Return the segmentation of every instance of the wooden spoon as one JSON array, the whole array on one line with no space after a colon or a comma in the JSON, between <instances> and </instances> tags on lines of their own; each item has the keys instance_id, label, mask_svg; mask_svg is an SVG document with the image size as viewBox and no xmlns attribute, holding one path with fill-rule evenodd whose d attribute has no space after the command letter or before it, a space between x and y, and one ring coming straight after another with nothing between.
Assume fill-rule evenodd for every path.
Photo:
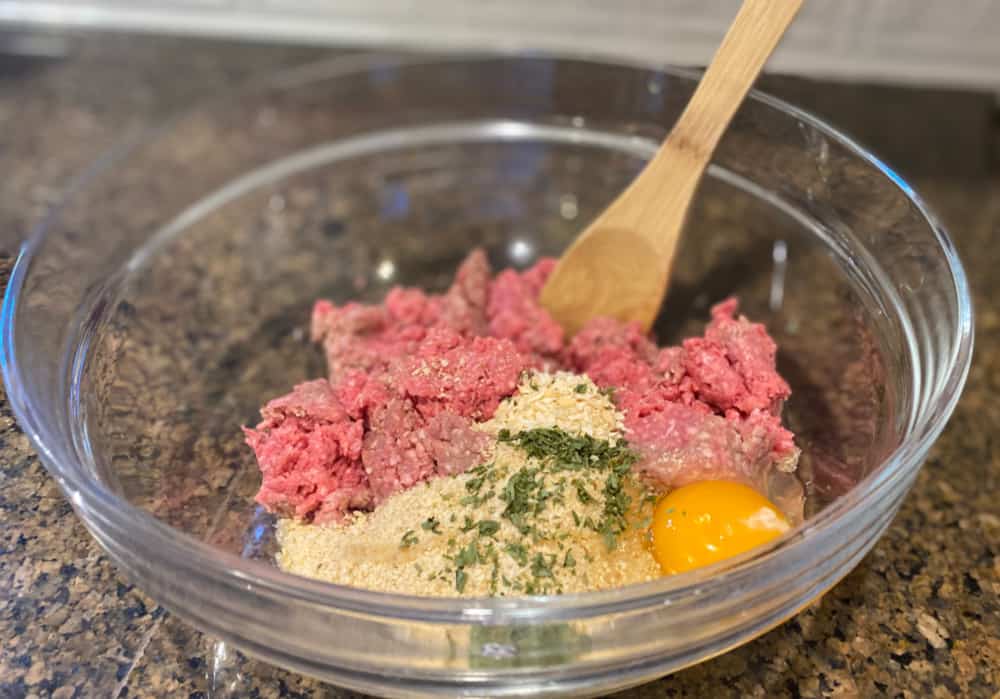
<instances>
[{"instance_id":1,"label":"wooden spoon","mask_svg":"<svg viewBox=\"0 0 1000 699\"><path fill-rule=\"evenodd\" d=\"M603 316L639 323L645 331L651 327L666 291L680 233L695 190L724 131L767 60L802 4L802 0L745 0L692 97L659 151L629 187L578 237L561 258L542 291L540 301L570 337L591 319Z\"/></svg>"}]
</instances>

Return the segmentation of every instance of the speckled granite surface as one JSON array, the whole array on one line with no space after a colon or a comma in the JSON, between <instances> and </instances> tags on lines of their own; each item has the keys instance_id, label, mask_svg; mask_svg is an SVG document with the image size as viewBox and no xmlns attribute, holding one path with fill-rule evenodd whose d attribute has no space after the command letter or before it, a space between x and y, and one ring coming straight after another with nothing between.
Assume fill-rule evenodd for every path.
<instances>
[{"instance_id":1,"label":"speckled granite surface","mask_svg":"<svg viewBox=\"0 0 1000 699\"><path fill-rule=\"evenodd\" d=\"M1000 184L991 99L985 96L878 89L865 91L776 81L770 87L847 125L908 174L948 225L967 263L978 306L978 350L965 397L888 534L854 572L809 610L756 641L715 660L620 695L624 697L829 696L1000 697L1000 514L996 502L1000 472L1000 445L993 434L1000 421L1000 320L993 272L1000 264ZM41 467L4 402L0 400L0 697L344 697L353 695L247 659L184 625L119 577L106 556L92 542L51 479ZM0 35L0 267L4 283L21 237L74 173L125 131L149 124L158 114L210 94L245 75L314 58L319 51L126 37L56 40L27 46L50 57L4 55L2 47L25 43Z\"/></svg>"}]
</instances>

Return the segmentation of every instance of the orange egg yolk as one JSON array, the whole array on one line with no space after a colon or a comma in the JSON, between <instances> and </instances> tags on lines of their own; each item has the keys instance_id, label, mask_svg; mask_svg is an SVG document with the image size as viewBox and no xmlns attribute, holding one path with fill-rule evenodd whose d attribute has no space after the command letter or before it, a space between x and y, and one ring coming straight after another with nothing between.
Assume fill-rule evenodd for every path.
<instances>
[{"instance_id":1,"label":"orange egg yolk","mask_svg":"<svg viewBox=\"0 0 1000 699\"><path fill-rule=\"evenodd\" d=\"M656 505L651 529L653 553L664 574L674 574L711 564L742 553L775 539L790 528L787 519L772 503L753 489L740 483L725 481L703 481L681 487L662 497Z\"/></svg>"}]
</instances>

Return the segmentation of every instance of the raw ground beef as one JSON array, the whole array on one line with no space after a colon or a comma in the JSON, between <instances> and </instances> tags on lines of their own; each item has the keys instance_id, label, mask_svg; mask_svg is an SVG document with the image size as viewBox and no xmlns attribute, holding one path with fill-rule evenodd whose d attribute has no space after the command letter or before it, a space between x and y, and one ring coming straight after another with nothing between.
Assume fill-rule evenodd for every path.
<instances>
[{"instance_id":1,"label":"raw ground beef","mask_svg":"<svg viewBox=\"0 0 1000 699\"><path fill-rule=\"evenodd\" d=\"M392 398L384 405L374 409L364 440L361 456L364 469L375 501L379 502L396 492L411 487L436 475L450 475L464 471L478 463L492 440L488 434L471 429L472 422L466 417L453 413L440 413L426 420L406 398Z\"/></svg>"},{"instance_id":2,"label":"raw ground beef","mask_svg":"<svg viewBox=\"0 0 1000 699\"><path fill-rule=\"evenodd\" d=\"M351 419L336 398L328 380L318 379L295 387L292 393L269 402L262 410L263 421L254 429L244 428L248 445L255 451L264 479L256 500L269 509L300 518L314 517L321 519L334 517L351 508L365 508L373 503L369 480L361 465L364 430L362 423Z\"/></svg>"},{"instance_id":3,"label":"raw ground beef","mask_svg":"<svg viewBox=\"0 0 1000 699\"><path fill-rule=\"evenodd\" d=\"M389 361L372 358L365 361L370 370L343 369L340 380L319 379L296 386L291 394L271 401L262 410L263 421L252 429L244 428L248 443L255 452L264 479L256 500L273 512L320 522L340 519L349 509L370 509L394 493L438 475L457 474L480 462L492 442L489 436L473 429L474 422L489 419L502 399L512 394L529 362L508 340L459 334L446 328L433 328L413 348L412 354L393 354ZM383 349L386 340L379 338L373 343L354 342L341 345L355 358ZM337 357L330 366L341 366Z\"/></svg>"},{"instance_id":4,"label":"raw ground beef","mask_svg":"<svg viewBox=\"0 0 1000 699\"><path fill-rule=\"evenodd\" d=\"M566 352L573 369L589 375L601 387L615 387L615 402L624 413L629 441L644 457L637 467L646 479L665 489L707 479L738 480L764 492L770 469L794 470L799 455L791 433L781 425L780 410L791 389L775 370L776 347L763 326L736 316L737 300L729 299L714 307L704 337L686 339L680 347L658 348L635 327L607 319L593 321L573 338Z\"/></svg>"},{"instance_id":5,"label":"raw ground beef","mask_svg":"<svg viewBox=\"0 0 1000 699\"><path fill-rule=\"evenodd\" d=\"M462 263L448 292L434 296L415 289L393 288L382 305L315 303L311 336L325 348L330 377L299 385L287 396L271 401L262 410L263 422L245 433L260 465L264 480L256 500L272 511L316 522L339 519L347 510L371 508L394 493L435 476L459 473L478 463L489 447L489 437L472 426L491 417L501 401L514 393L521 373L528 368L565 369L588 374L597 385L613 388L615 404L624 413L629 442L643 457L637 467L645 479L664 489L704 479L739 480L764 491L770 472L794 470L798 455L791 433L780 424L780 409L791 391L774 367L776 347L763 326L738 316L735 298L715 306L703 337L686 339L680 347L659 348L635 326L608 319L594 319L567 344L560 327L538 303L538 295L555 262L545 259L523 273L506 269L494 277L483 251L475 251Z\"/></svg>"}]
</instances>

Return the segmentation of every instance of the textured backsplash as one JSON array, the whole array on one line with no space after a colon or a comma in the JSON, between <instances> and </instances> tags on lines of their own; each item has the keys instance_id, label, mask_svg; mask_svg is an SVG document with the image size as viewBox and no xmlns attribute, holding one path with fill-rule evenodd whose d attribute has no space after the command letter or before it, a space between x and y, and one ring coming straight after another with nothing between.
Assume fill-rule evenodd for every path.
<instances>
[{"instance_id":1,"label":"textured backsplash","mask_svg":"<svg viewBox=\"0 0 1000 699\"><path fill-rule=\"evenodd\" d=\"M261 38L273 40L377 46L416 46L438 50L510 49L621 57L681 64L705 64L738 6L737 0L268 0L0 0L0 23L107 28ZM1000 88L1000 2L990 0L810 0L772 61L772 70L803 75L952 86Z\"/></svg>"}]
</instances>

